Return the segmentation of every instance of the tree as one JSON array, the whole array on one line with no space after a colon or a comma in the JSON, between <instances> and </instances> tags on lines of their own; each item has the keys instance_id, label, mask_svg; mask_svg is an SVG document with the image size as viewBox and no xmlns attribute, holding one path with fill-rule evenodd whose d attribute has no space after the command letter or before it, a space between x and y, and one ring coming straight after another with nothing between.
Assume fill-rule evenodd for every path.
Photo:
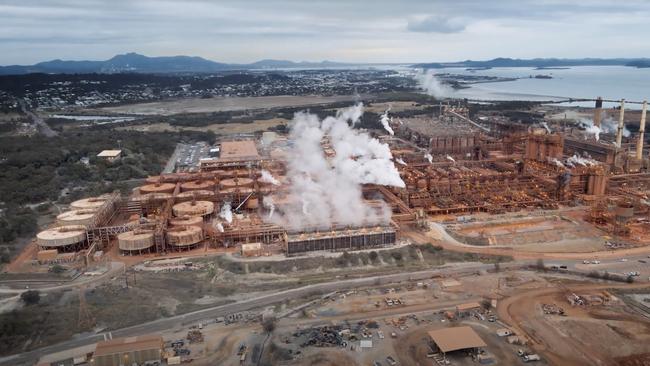
<instances>
[{"instance_id":1,"label":"tree","mask_svg":"<svg viewBox=\"0 0 650 366\"><path fill-rule=\"evenodd\" d=\"M263 328L266 333L271 333L275 330L276 326L276 319L274 316L271 316L264 318L262 324Z\"/></svg>"},{"instance_id":2,"label":"tree","mask_svg":"<svg viewBox=\"0 0 650 366\"><path fill-rule=\"evenodd\" d=\"M40 299L40 292L35 290L30 290L23 292L20 297L23 302L27 305L34 305L39 303Z\"/></svg>"},{"instance_id":3,"label":"tree","mask_svg":"<svg viewBox=\"0 0 650 366\"><path fill-rule=\"evenodd\" d=\"M372 251L369 253L369 257L372 262L376 262L378 258L378 253L376 251Z\"/></svg>"}]
</instances>

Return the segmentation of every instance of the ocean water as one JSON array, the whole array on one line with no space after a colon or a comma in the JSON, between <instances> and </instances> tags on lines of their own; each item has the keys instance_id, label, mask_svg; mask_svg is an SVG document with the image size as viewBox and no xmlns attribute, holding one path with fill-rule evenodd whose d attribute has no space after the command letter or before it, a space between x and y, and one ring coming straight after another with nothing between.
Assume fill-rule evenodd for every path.
<instances>
[{"instance_id":1,"label":"ocean water","mask_svg":"<svg viewBox=\"0 0 650 366\"><path fill-rule=\"evenodd\" d=\"M523 78L513 81L474 84L469 88L456 91L452 97L489 100L557 100L569 98L595 98L599 96L605 99L634 101L639 102L650 99L650 68L640 69L621 66L581 66L564 69L552 69L538 70L534 68L495 68L487 70L468 71L464 68L454 68L436 69L434 73L443 73L477 75L496 76L512 78ZM593 107L594 102L575 102L566 105ZM535 79L534 75L550 75L553 79ZM628 103L625 108L640 109L641 106ZM615 103L603 103L607 108L619 104Z\"/></svg>"}]
</instances>

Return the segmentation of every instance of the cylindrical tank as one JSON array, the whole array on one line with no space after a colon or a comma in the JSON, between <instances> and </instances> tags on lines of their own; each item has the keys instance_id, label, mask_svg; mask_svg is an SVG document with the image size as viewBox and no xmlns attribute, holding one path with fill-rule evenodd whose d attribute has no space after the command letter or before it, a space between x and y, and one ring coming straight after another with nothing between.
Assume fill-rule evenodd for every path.
<instances>
[{"instance_id":1,"label":"cylindrical tank","mask_svg":"<svg viewBox=\"0 0 650 366\"><path fill-rule=\"evenodd\" d=\"M220 181L220 187L223 189L235 188L240 187L253 187L254 183L253 179L247 178L232 178L230 179L224 179Z\"/></svg>"},{"instance_id":2,"label":"cylindrical tank","mask_svg":"<svg viewBox=\"0 0 650 366\"><path fill-rule=\"evenodd\" d=\"M204 190L195 190L191 191L188 191L180 193L176 196L177 198L186 199L190 198L209 199L213 198L216 194L212 191Z\"/></svg>"},{"instance_id":3,"label":"cylindrical tank","mask_svg":"<svg viewBox=\"0 0 650 366\"><path fill-rule=\"evenodd\" d=\"M173 206L172 210L175 217L192 216L204 216L213 213L214 209L214 203L209 201L191 201L179 203Z\"/></svg>"},{"instance_id":4,"label":"cylindrical tank","mask_svg":"<svg viewBox=\"0 0 650 366\"><path fill-rule=\"evenodd\" d=\"M206 190L210 191L214 190L215 184L213 181L207 180L199 180L195 181L192 181L184 183L181 184L181 192L200 190Z\"/></svg>"},{"instance_id":5,"label":"cylindrical tank","mask_svg":"<svg viewBox=\"0 0 650 366\"><path fill-rule=\"evenodd\" d=\"M419 179L417 182L417 188L420 190L426 190L427 188L427 180L425 179Z\"/></svg>"},{"instance_id":6,"label":"cylindrical tank","mask_svg":"<svg viewBox=\"0 0 650 366\"><path fill-rule=\"evenodd\" d=\"M167 244L177 247L186 247L191 246L200 242L203 238L203 232L201 228L196 226L185 226L183 227L176 227L168 229L166 236Z\"/></svg>"},{"instance_id":7,"label":"cylindrical tank","mask_svg":"<svg viewBox=\"0 0 650 366\"><path fill-rule=\"evenodd\" d=\"M151 184L145 185L140 187L140 193L142 194L157 193L172 193L175 189L175 184L171 183L154 183L156 184Z\"/></svg>"},{"instance_id":8,"label":"cylindrical tank","mask_svg":"<svg viewBox=\"0 0 650 366\"><path fill-rule=\"evenodd\" d=\"M43 248L58 248L83 242L86 238L86 227L79 225L67 225L42 231L37 234L37 244Z\"/></svg>"},{"instance_id":9,"label":"cylindrical tank","mask_svg":"<svg viewBox=\"0 0 650 366\"><path fill-rule=\"evenodd\" d=\"M78 200L71 203L70 205L72 209L97 209L103 205L107 201L107 197L103 196L94 197L83 199Z\"/></svg>"},{"instance_id":10,"label":"cylindrical tank","mask_svg":"<svg viewBox=\"0 0 650 366\"><path fill-rule=\"evenodd\" d=\"M183 216L185 217L181 217L170 219L169 221L169 225L174 227L181 226L201 226L203 223L203 218L200 216Z\"/></svg>"},{"instance_id":11,"label":"cylindrical tank","mask_svg":"<svg viewBox=\"0 0 650 366\"><path fill-rule=\"evenodd\" d=\"M62 226L71 225L80 225L87 226L91 224L92 220L95 215L97 211L94 209L79 209L65 212L57 216L57 220L58 224Z\"/></svg>"},{"instance_id":12,"label":"cylindrical tank","mask_svg":"<svg viewBox=\"0 0 650 366\"><path fill-rule=\"evenodd\" d=\"M145 201L150 200L159 201L166 200L172 197L172 194L168 193L147 193L149 194L144 194L137 196L132 197L132 200L137 201Z\"/></svg>"},{"instance_id":13,"label":"cylindrical tank","mask_svg":"<svg viewBox=\"0 0 650 366\"><path fill-rule=\"evenodd\" d=\"M155 184L160 183L161 177L159 176L150 176L145 179L145 182L148 184Z\"/></svg>"},{"instance_id":14,"label":"cylindrical tank","mask_svg":"<svg viewBox=\"0 0 650 366\"><path fill-rule=\"evenodd\" d=\"M150 248L154 246L154 235L153 231L149 230L136 230L122 233L117 236L118 241L119 249L125 251L137 251L144 250Z\"/></svg>"},{"instance_id":15,"label":"cylindrical tank","mask_svg":"<svg viewBox=\"0 0 650 366\"><path fill-rule=\"evenodd\" d=\"M258 208L259 206L259 200L253 196L246 201L246 208L250 210L254 210Z\"/></svg>"}]
</instances>

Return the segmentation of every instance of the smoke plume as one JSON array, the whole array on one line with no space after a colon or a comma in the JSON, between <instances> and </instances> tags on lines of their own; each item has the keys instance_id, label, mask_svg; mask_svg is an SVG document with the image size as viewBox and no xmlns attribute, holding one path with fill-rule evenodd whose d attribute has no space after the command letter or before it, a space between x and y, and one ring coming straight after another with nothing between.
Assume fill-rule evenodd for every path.
<instances>
[{"instance_id":1,"label":"smoke plume","mask_svg":"<svg viewBox=\"0 0 650 366\"><path fill-rule=\"evenodd\" d=\"M426 70L422 69L415 72L414 78L418 84L418 87L423 90L429 95L433 96L437 98L443 98L450 97L454 94L454 90L450 87L441 83L434 74L433 70Z\"/></svg>"},{"instance_id":2,"label":"smoke plume","mask_svg":"<svg viewBox=\"0 0 650 366\"><path fill-rule=\"evenodd\" d=\"M259 180L260 180L261 182L268 183L275 185L280 185L280 183L277 179L273 177L271 173L265 170L261 170L261 176Z\"/></svg>"},{"instance_id":3,"label":"smoke plume","mask_svg":"<svg viewBox=\"0 0 650 366\"><path fill-rule=\"evenodd\" d=\"M423 156L430 162L428 163L433 163L433 157L430 153L427 153Z\"/></svg>"},{"instance_id":4,"label":"smoke plume","mask_svg":"<svg viewBox=\"0 0 650 366\"><path fill-rule=\"evenodd\" d=\"M392 155L388 146L370 137L367 133L352 129L349 123L354 124L362 116L363 108L361 103L338 112L336 117L328 117L321 121L316 115L301 112L296 114L291 124L290 140L294 143L288 155L287 168L287 177L290 184L288 199L277 205L275 212L270 221L293 230L330 228L333 224L353 226L388 224L392 210L384 203L378 207L371 206L364 201L362 194L362 184L375 184L399 187L406 187L392 161ZM322 142L327 141L336 154L331 157L326 156Z\"/></svg>"},{"instance_id":5,"label":"smoke plume","mask_svg":"<svg viewBox=\"0 0 650 366\"><path fill-rule=\"evenodd\" d=\"M270 196L264 196L262 202L263 202L263 206L269 210L268 219L270 219L272 218L275 211L275 204L273 198Z\"/></svg>"},{"instance_id":6,"label":"smoke plume","mask_svg":"<svg viewBox=\"0 0 650 366\"><path fill-rule=\"evenodd\" d=\"M592 119L583 118L578 121L579 125L584 128L586 133L590 135L593 135L596 141L599 141L600 135L601 133L616 134L618 127L618 122L611 117L606 115L603 110L601 116L601 126L599 127L594 125L594 123ZM623 137L629 137L631 133L624 125L623 132Z\"/></svg>"},{"instance_id":7,"label":"smoke plume","mask_svg":"<svg viewBox=\"0 0 650 366\"><path fill-rule=\"evenodd\" d=\"M230 202L225 202L219 214L219 218L220 217L229 223L229 224L232 223L233 218L231 205Z\"/></svg>"},{"instance_id":8,"label":"smoke plume","mask_svg":"<svg viewBox=\"0 0 650 366\"><path fill-rule=\"evenodd\" d=\"M391 109L391 106L389 106L384 113L385 114L381 114L380 121L383 127L391 136L395 134L389 123L391 119L391 118L388 117L388 113Z\"/></svg>"}]
</instances>

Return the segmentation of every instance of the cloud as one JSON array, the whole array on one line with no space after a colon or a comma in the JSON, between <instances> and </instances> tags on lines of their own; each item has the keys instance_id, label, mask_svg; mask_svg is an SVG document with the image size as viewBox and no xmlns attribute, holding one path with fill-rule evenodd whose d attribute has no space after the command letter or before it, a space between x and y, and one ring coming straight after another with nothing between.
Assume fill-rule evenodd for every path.
<instances>
[{"instance_id":1,"label":"cloud","mask_svg":"<svg viewBox=\"0 0 650 366\"><path fill-rule=\"evenodd\" d=\"M412 32L435 33L458 33L463 31L467 26L456 19L443 16L432 15L418 20L412 20L408 22L407 29Z\"/></svg>"}]
</instances>

